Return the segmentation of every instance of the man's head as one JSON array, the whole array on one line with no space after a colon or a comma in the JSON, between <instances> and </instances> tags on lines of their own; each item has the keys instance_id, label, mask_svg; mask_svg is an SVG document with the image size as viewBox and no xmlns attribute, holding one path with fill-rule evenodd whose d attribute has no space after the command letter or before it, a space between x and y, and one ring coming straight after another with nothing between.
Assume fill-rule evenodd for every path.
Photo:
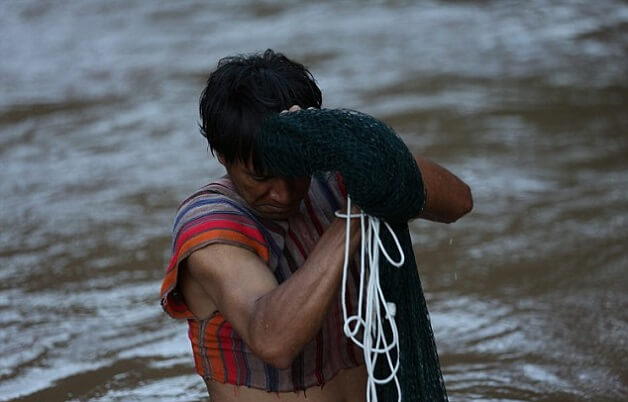
<instances>
[{"instance_id":1,"label":"man's head","mask_svg":"<svg viewBox=\"0 0 628 402\"><path fill-rule=\"evenodd\" d=\"M271 114L287 110L295 104L302 108L321 107L321 92L310 72L302 65L290 60L282 54L267 50L262 54L228 57L219 61L217 69L211 74L200 98L201 133L207 138L211 150L226 168L237 191L251 207L263 216L273 219L286 219L296 212L309 187L310 178L286 178L269 176L264 170L255 140L264 118Z\"/></svg>"},{"instance_id":2,"label":"man's head","mask_svg":"<svg viewBox=\"0 0 628 402\"><path fill-rule=\"evenodd\" d=\"M262 173L261 160L255 144L255 138L264 118L273 113L278 113L295 105L305 108L311 107L320 108L322 103L321 92L310 72L302 65L289 59L282 54L269 49L262 54L226 57L220 60L216 69L210 76L200 98L201 133L207 138L212 153L218 155L225 166L238 161L247 164L251 164L256 173Z\"/></svg>"}]
</instances>

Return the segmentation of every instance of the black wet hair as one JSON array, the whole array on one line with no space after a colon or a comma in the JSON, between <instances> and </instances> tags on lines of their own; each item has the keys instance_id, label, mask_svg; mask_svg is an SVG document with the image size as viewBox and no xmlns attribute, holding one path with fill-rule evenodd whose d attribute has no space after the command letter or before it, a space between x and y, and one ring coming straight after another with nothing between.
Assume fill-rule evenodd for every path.
<instances>
[{"instance_id":1,"label":"black wet hair","mask_svg":"<svg viewBox=\"0 0 628 402\"><path fill-rule=\"evenodd\" d=\"M239 161L246 163L251 159L255 172L262 174L264 170L255 139L263 121L268 115L286 110L293 105L297 105L304 109L311 107L320 108L322 103L321 92L309 70L301 64L291 60L282 54L269 49L262 53L226 57L220 60L215 71L211 73L200 98L201 134L207 139L212 154L221 156L227 164Z\"/></svg>"}]
</instances>

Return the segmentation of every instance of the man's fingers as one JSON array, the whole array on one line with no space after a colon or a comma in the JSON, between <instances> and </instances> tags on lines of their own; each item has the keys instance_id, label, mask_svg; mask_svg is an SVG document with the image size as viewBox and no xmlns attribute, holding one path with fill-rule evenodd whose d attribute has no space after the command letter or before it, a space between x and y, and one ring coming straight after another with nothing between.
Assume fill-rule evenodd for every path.
<instances>
[{"instance_id":1,"label":"man's fingers","mask_svg":"<svg viewBox=\"0 0 628 402\"><path fill-rule=\"evenodd\" d=\"M283 110L279 113L282 114L284 114L289 112L293 112L296 111L301 110L300 106L298 105L293 105L287 110Z\"/></svg>"}]
</instances>

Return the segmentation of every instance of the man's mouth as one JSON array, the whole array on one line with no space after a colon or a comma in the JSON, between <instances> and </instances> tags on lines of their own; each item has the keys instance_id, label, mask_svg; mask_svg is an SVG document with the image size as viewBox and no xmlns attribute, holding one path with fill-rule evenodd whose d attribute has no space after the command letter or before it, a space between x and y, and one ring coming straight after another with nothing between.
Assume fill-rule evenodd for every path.
<instances>
[{"instance_id":1,"label":"man's mouth","mask_svg":"<svg viewBox=\"0 0 628 402\"><path fill-rule=\"evenodd\" d=\"M290 204L286 205L282 204L262 204L261 207L272 210L277 211L288 211L294 209L294 204Z\"/></svg>"},{"instance_id":2,"label":"man's mouth","mask_svg":"<svg viewBox=\"0 0 628 402\"><path fill-rule=\"evenodd\" d=\"M298 209L299 204L295 203L291 204L274 204L266 203L258 206L258 210L261 212L272 215L282 215L291 213Z\"/></svg>"}]
</instances>

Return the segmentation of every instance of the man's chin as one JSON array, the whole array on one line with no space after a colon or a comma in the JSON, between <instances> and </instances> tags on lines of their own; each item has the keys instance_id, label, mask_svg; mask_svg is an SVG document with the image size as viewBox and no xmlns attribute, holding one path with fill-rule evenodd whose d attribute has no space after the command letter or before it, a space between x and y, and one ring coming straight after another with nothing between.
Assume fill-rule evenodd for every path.
<instances>
[{"instance_id":1,"label":"man's chin","mask_svg":"<svg viewBox=\"0 0 628 402\"><path fill-rule=\"evenodd\" d=\"M265 218L273 220L287 220L297 212L299 208L285 208L267 207L257 209L258 213Z\"/></svg>"}]
</instances>

